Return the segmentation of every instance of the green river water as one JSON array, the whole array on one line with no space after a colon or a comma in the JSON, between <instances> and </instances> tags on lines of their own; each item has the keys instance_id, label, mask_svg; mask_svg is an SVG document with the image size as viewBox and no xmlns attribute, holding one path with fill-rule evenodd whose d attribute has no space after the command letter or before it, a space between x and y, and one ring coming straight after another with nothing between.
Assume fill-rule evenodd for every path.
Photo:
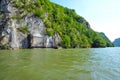
<instances>
[{"instance_id":1,"label":"green river water","mask_svg":"<svg viewBox=\"0 0 120 80\"><path fill-rule=\"evenodd\" d=\"M32 49L14 50L0 50L0 80L120 80L120 48L89 48L87 49Z\"/></svg>"}]
</instances>

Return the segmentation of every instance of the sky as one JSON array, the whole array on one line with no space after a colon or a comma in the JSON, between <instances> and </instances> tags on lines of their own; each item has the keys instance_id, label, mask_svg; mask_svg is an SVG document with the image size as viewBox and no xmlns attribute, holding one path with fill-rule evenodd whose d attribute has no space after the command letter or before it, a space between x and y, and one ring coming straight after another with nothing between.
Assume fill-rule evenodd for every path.
<instances>
[{"instance_id":1,"label":"sky","mask_svg":"<svg viewBox=\"0 0 120 80\"><path fill-rule=\"evenodd\" d=\"M119 38L120 38L120 0L50 0L50 1L61 5L65 7L72 8L70 9L75 9L76 13L81 16L85 18L90 24L92 29L98 32L104 32L108 38L112 41L114 41L114 39Z\"/></svg>"}]
</instances>

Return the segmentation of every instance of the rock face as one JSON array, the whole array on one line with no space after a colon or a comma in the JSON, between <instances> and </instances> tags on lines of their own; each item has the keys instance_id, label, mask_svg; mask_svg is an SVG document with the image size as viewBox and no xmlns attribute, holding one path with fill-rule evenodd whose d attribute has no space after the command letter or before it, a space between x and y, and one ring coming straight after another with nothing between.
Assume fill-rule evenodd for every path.
<instances>
[{"instance_id":1,"label":"rock face","mask_svg":"<svg viewBox=\"0 0 120 80\"><path fill-rule=\"evenodd\" d=\"M120 47L120 38L116 38L118 39L115 39L113 43L115 46L116 47Z\"/></svg>"},{"instance_id":2,"label":"rock face","mask_svg":"<svg viewBox=\"0 0 120 80\"><path fill-rule=\"evenodd\" d=\"M5 46L7 45L8 48L20 48L37 47L54 47L58 46L59 42L60 44L61 39L58 33L55 33L54 36L50 36L46 35L46 29L44 23L41 19L37 17L32 13L27 14L27 15L23 12L22 12L13 6L13 2L8 0L0 0L0 45ZM16 20L16 16L19 16L18 13L21 13L22 17L22 19L18 19L18 17Z\"/></svg>"}]
</instances>

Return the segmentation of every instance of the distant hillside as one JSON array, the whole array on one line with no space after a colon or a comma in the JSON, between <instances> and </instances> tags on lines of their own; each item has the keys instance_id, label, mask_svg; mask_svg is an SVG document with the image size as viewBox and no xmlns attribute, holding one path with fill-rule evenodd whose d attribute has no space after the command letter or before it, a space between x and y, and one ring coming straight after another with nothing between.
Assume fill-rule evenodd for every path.
<instances>
[{"instance_id":1,"label":"distant hillside","mask_svg":"<svg viewBox=\"0 0 120 80\"><path fill-rule=\"evenodd\" d=\"M82 17L76 14L75 10L74 9L70 9L51 2L48 0L0 0L0 47L1 49L6 48L18 48L45 47L56 47L60 46L64 48L72 48L79 47L77 48L85 47L83 48L90 47L101 47L112 46L110 42L111 41L107 42L109 38L100 35L100 34L91 29L89 22L87 21Z\"/></svg>"},{"instance_id":2,"label":"distant hillside","mask_svg":"<svg viewBox=\"0 0 120 80\"><path fill-rule=\"evenodd\" d=\"M105 40L107 48L108 47L113 47L114 45L102 31L100 34L103 39Z\"/></svg>"},{"instance_id":3,"label":"distant hillside","mask_svg":"<svg viewBox=\"0 0 120 80\"><path fill-rule=\"evenodd\" d=\"M115 46L116 47L120 47L120 38L116 38L118 39L115 39L113 43Z\"/></svg>"}]
</instances>

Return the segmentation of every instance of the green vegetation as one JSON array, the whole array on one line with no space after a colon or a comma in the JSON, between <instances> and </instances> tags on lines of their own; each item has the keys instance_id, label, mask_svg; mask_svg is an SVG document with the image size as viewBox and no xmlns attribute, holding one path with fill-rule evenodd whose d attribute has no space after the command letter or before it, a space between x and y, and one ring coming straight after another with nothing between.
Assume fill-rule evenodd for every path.
<instances>
[{"instance_id":1,"label":"green vegetation","mask_svg":"<svg viewBox=\"0 0 120 80\"><path fill-rule=\"evenodd\" d=\"M105 40L107 48L108 47L114 47L114 45L106 36L102 31L101 33L99 33L101 37Z\"/></svg>"},{"instance_id":2,"label":"green vegetation","mask_svg":"<svg viewBox=\"0 0 120 80\"><path fill-rule=\"evenodd\" d=\"M9 44L1 44L0 42L0 49L9 49Z\"/></svg>"},{"instance_id":3,"label":"green vegetation","mask_svg":"<svg viewBox=\"0 0 120 80\"><path fill-rule=\"evenodd\" d=\"M21 27L17 30L25 34L29 34L28 28L29 27L25 25L26 26L24 26Z\"/></svg>"},{"instance_id":4,"label":"green vegetation","mask_svg":"<svg viewBox=\"0 0 120 80\"><path fill-rule=\"evenodd\" d=\"M4 16L0 15L0 19L4 18L2 17Z\"/></svg>"},{"instance_id":5,"label":"green vegetation","mask_svg":"<svg viewBox=\"0 0 120 80\"><path fill-rule=\"evenodd\" d=\"M107 39L107 36L104 40L104 37L98 33L89 28L89 23L82 17L76 14L75 10L66 8L59 5L51 2L48 0L13 0L14 4L14 6L23 11L27 13L31 12L35 14L34 15L42 19L43 20L46 27L46 29L47 35L52 36L55 34L53 33L58 33L61 37L61 44L59 44L63 47L68 48L73 47L71 48L80 47L100 47L113 46L111 42L106 42L110 39ZM28 32L26 28L27 27L21 27L23 28L19 30L22 31L24 33Z\"/></svg>"}]
</instances>

